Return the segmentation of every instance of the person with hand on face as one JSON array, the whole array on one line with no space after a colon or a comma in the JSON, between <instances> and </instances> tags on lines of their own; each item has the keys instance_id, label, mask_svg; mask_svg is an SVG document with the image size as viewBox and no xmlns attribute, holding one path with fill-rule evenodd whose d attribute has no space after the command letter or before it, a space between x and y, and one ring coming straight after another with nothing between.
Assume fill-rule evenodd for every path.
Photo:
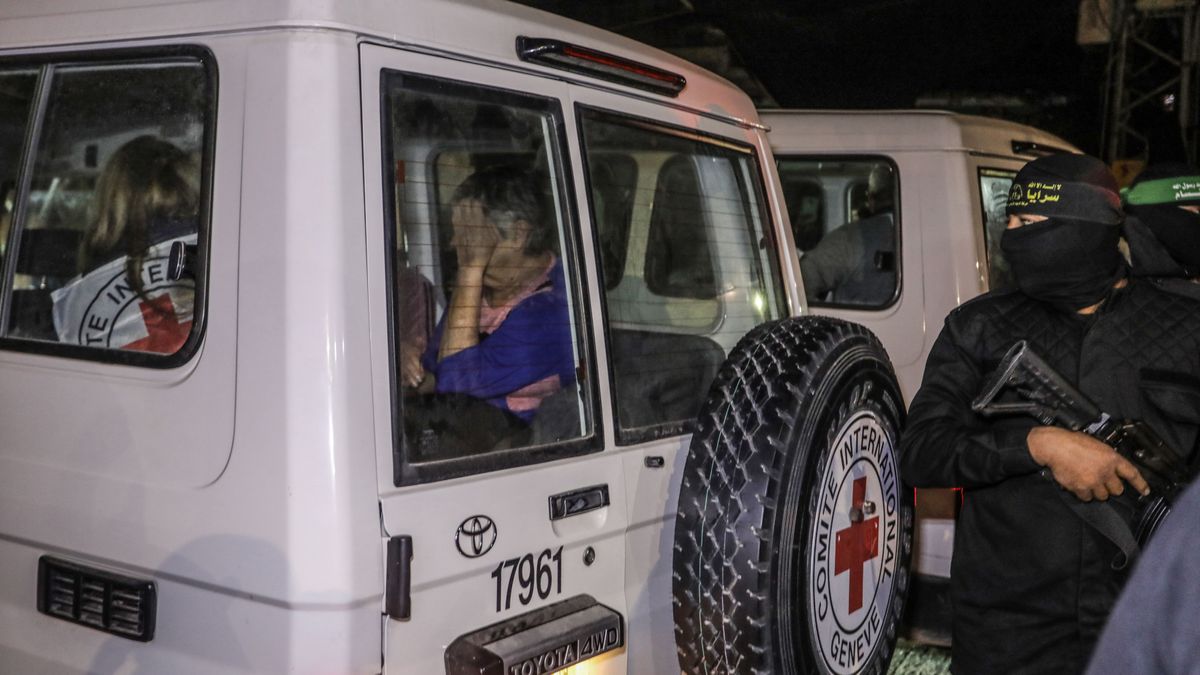
<instances>
[{"instance_id":1,"label":"person with hand on face","mask_svg":"<svg viewBox=\"0 0 1200 675\"><path fill-rule=\"evenodd\" d=\"M447 310L436 327L419 363L402 362L404 384L439 393L459 393L480 399L529 423L543 399L575 382L575 366L563 268L557 255L553 230L545 226L531 175L513 167L495 167L475 172L460 185L451 202L452 245L458 256L458 269Z\"/></svg>"},{"instance_id":2,"label":"person with hand on face","mask_svg":"<svg viewBox=\"0 0 1200 675\"><path fill-rule=\"evenodd\" d=\"M954 619L951 670L955 673L1072 673L1082 671L1120 587L1122 573L1112 567L1120 550L1075 512L1076 501L1105 501L1126 523L1132 516L1136 497L1149 489L1136 467L1105 444L1085 434L1037 424L1025 416L984 418L970 408L988 374L1017 340L1024 340L1054 368L1110 415L1146 421L1175 448L1194 450L1198 427L1159 407L1150 395L1156 383L1200 378L1200 303L1165 292L1139 279L1130 280L1118 244L1123 216L1115 182L1103 163L1084 155L1052 155L1029 162L1014 178L1006 211L1010 219L1000 244L1015 276L1016 289L989 292L950 313L929 357L922 385L913 401L901 445L901 474L914 487L963 487L963 505L956 529L951 576Z\"/></svg>"},{"instance_id":3,"label":"person with hand on face","mask_svg":"<svg viewBox=\"0 0 1200 675\"><path fill-rule=\"evenodd\" d=\"M1123 191L1128 215L1124 228L1125 237L1130 247L1132 275L1151 278L1164 289L1200 299L1200 170L1182 163L1151 165L1141 173L1130 187Z\"/></svg>"}]
</instances>

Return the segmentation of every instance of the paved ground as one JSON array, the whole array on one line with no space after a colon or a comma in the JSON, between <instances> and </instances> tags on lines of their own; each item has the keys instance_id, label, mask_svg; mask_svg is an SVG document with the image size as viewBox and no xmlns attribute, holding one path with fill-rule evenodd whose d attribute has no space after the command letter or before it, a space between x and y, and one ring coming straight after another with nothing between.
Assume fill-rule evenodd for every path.
<instances>
[{"instance_id":1,"label":"paved ground","mask_svg":"<svg viewBox=\"0 0 1200 675\"><path fill-rule=\"evenodd\" d=\"M889 669L889 675L942 675L948 673L950 660L948 649L916 644L905 640L901 640L897 642L896 652Z\"/></svg>"}]
</instances>

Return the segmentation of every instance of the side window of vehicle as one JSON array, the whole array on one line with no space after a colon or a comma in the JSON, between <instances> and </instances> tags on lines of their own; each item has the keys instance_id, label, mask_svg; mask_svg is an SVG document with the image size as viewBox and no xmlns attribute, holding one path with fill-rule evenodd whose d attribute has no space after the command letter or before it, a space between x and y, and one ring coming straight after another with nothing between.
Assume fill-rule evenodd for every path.
<instances>
[{"instance_id":1,"label":"side window of vehicle","mask_svg":"<svg viewBox=\"0 0 1200 675\"><path fill-rule=\"evenodd\" d=\"M386 70L383 79L385 190L392 258L390 287L397 405L397 484L411 484L555 458L594 449L592 385L587 380L586 323L565 162L561 108L557 100Z\"/></svg>"},{"instance_id":2,"label":"side window of vehicle","mask_svg":"<svg viewBox=\"0 0 1200 675\"><path fill-rule=\"evenodd\" d=\"M890 306L898 296L900 275L899 173L895 163L884 157L806 157L790 156L777 159L783 189L801 262L801 269L808 301L815 306L880 309Z\"/></svg>"},{"instance_id":3,"label":"side window of vehicle","mask_svg":"<svg viewBox=\"0 0 1200 675\"><path fill-rule=\"evenodd\" d=\"M0 239L4 262L0 328L7 347L143 365L170 365L186 358L201 323L204 267L201 263L207 210L202 178L211 123L212 77L201 57L175 57L44 64L0 75L8 104L0 112L6 148L0 163Z\"/></svg>"},{"instance_id":4,"label":"side window of vehicle","mask_svg":"<svg viewBox=\"0 0 1200 675\"><path fill-rule=\"evenodd\" d=\"M758 324L782 316L784 303L777 256L763 197L761 171L752 147L616 114L579 107L592 204L605 278L605 300L610 364L617 420L618 443L631 443L687 432L726 354L746 332ZM632 196L632 202L617 216L600 211L613 191ZM637 168L605 174L621 182L619 188L594 181L612 164ZM615 281L610 275L615 268L621 272Z\"/></svg>"},{"instance_id":5,"label":"side window of vehicle","mask_svg":"<svg viewBox=\"0 0 1200 675\"><path fill-rule=\"evenodd\" d=\"M1000 239L1006 226L1007 218L1005 211L1009 192L1016 172L1009 170L986 168L980 168L978 175L988 271L989 289L998 289L1012 286L1014 282L1011 271L1003 255L1000 245Z\"/></svg>"}]
</instances>

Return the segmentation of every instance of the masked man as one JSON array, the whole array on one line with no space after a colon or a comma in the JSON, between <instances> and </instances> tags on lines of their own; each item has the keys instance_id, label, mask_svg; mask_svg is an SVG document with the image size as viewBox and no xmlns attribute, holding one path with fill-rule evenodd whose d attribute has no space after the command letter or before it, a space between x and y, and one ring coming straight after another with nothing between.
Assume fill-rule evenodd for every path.
<instances>
[{"instance_id":1,"label":"masked man","mask_svg":"<svg viewBox=\"0 0 1200 675\"><path fill-rule=\"evenodd\" d=\"M1132 186L1125 191L1126 209L1129 215L1124 227L1125 235L1130 247L1132 274L1151 278L1164 289L1200 299L1200 171L1185 164L1164 164L1149 167L1140 174Z\"/></svg>"},{"instance_id":2,"label":"masked man","mask_svg":"<svg viewBox=\"0 0 1200 675\"><path fill-rule=\"evenodd\" d=\"M916 487L964 487L963 505L957 528L951 577L954 619L952 673L1074 673L1082 670L1118 592L1122 573L1112 569L1119 549L1076 514L1072 501L1108 500L1120 518L1130 518L1137 493L1149 489L1137 469L1108 446L1084 434L1040 425L1026 417L983 418L969 407L985 379L1013 343L1023 339L1055 369L1112 416L1144 420L1175 447L1190 453L1196 446L1198 421L1182 395L1172 399L1167 390L1200 392L1200 303L1128 277L1118 244L1123 217L1115 182L1101 161L1081 155L1055 155L1029 162L1015 178L1007 207L1009 221L1000 243L1014 274L1017 289L991 292L952 311L929 357L922 387L913 401L900 451L904 479Z\"/></svg>"}]
</instances>

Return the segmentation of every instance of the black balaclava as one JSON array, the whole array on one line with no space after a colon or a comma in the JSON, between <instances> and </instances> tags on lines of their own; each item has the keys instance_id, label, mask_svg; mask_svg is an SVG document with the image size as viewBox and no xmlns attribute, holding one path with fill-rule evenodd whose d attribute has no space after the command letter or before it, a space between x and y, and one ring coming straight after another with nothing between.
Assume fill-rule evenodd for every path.
<instances>
[{"instance_id":1,"label":"black balaclava","mask_svg":"<svg viewBox=\"0 0 1200 675\"><path fill-rule=\"evenodd\" d=\"M1140 174L1129 189L1124 192L1128 212L1147 227L1169 255L1179 266L1177 270L1155 270L1155 275L1194 277L1200 276L1200 215L1178 207L1200 205L1200 170L1183 163L1170 163L1148 167ZM1141 251L1134 249L1132 253L1134 262L1134 273L1139 274L1138 258Z\"/></svg>"},{"instance_id":2,"label":"black balaclava","mask_svg":"<svg viewBox=\"0 0 1200 675\"><path fill-rule=\"evenodd\" d=\"M1013 229L1006 229L1001 238L1001 247L1014 275L1018 288L1030 297L1050 303L1063 310L1073 312L1095 304L1106 298L1126 270L1119 251L1120 225L1124 218L1115 181L1103 162L1085 155L1060 154L1043 157L1027 163L1013 180L1006 211L1008 215L1040 215L1048 219Z\"/></svg>"}]
</instances>

